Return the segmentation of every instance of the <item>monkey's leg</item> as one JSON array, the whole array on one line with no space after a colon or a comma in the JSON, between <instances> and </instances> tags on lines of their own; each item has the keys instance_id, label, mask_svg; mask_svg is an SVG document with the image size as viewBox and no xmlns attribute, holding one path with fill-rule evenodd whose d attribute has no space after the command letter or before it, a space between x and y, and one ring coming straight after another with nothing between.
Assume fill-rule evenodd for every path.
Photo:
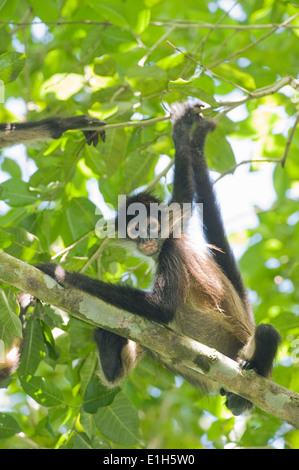
<instances>
[{"instance_id":1,"label":"monkey's leg","mask_svg":"<svg viewBox=\"0 0 299 470\"><path fill-rule=\"evenodd\" d=\"M109 387L114 387L120 384L124 379L137 364L141 357L143 352L141 348L137 344L132 341L100 328L96 328L94 335L95 339L98 348L101 368L101 378L105 385Z\"/></svg>"},{"instance_id":2,"label":"monkey's leg","mask_svg":"<svg viewBox=\"0 0 299 470\"><path fill-rule=\"evenodd\" d=\"M253 369L260 375L264 377L270 377L273 365L273 364L281 339L279 334L273 326L264 324L262 324L256 327L255 334L241 352L241 356L245 361L242 366L243 369ZM222 389L221 394L227 396L226 404L227 408L235 415L238 415L251 408L252 406L251 402L233 393L227 392Z\"/></svg>"}]
</instances>

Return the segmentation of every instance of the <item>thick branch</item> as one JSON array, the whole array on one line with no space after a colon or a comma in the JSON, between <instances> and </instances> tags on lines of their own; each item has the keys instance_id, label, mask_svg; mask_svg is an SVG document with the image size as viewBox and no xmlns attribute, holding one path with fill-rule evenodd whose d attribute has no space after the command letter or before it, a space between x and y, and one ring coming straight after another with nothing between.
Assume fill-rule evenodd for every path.
<instances>
[{"instance_id":1,"label":"thick branch","mask_svg":"<svg viewBox=\"0 0 299 470\"><path fill-rule=\"evenodd\" d=\"M291 391L257 375L252 371L242 371L236 363L213 349L209 348L162 325L148 321L142 318L116 308L86 294L72 289L64 289L53 280L35 268L0 251L0 279L58 308L62 309L79 318L95 326L99 326L131 339L156 352L167 363L181 364L201 374L205 374L212 379L216 381L227 390L234 392L248 399L267 412L272 415L278 417L299 428L299 395Z\"/></svg>"}]
</instances>

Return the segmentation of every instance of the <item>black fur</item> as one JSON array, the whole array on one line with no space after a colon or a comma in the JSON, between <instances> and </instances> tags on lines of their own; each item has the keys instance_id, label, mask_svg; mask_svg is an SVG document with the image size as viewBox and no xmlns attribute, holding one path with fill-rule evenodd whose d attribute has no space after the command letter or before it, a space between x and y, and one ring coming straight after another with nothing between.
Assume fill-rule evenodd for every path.
<instances>
[{"instance_id":1,"label":"black fur","mask_svg":"<svg viewBox=\"0 0 299 470\"><path fill-rule=\"evenodd\" d=\"M254 337L255 346L254 353L250 360L245 363L244 368L249 369L253 369L259 374L265 377L271 373L272 367L277 351L279 345L281 340L281 337L273 326L266 324L262 324L257 326Z\"/></svg>"},{"instance_id":2,"label":"black fur","mask_svg":"<svg viewBox=\"0 0 299 470\"><path fill-rule=\"evenodd\" d=\"M69 130L81 130L85 135L88 145L93 144L95 147L98 143L98 134L104 142L105 140L105 132L103 129L98 131L99 127L107 123L87 115L80 115L63 118L54 117L32 122L0 124L0 148L10 145L34 140L57 139L61 137L63 133Z\"/></svg>"},{"instance_id":3,"label":"black fur","mask_svg":"<svg viewBox=\"0 0 299 470\"><path fill-rule=\"evenodd\" d=\"M102 368L104 374L108 381L112 383L122 376L122 370L121 353L123 348L128 342L128 340L117 335L113 333L100 328L97 328L94 333L95 340L99 351L99 355Z\"/></svg>"}]
</instances>

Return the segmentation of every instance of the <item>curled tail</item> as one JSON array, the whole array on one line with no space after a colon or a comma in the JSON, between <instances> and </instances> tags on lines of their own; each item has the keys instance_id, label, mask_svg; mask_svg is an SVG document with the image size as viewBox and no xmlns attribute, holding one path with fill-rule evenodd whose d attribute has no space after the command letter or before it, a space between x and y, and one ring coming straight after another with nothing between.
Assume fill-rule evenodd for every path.
<instances>
[{"instance_id":1,"label":"curled tail","mask_svg":"<svg viewBox=\"0 0 299 470\"><path fill-rule=\"evenodd\" d=\"M280 335L273 326L265 324L260 324L256 329L254 334L245 346L240 352L241 358L245 360L244 364L241 367L247 370L251 369L255 370L261 376L269 378L271 375L273 364L281 339ZM252 403L244 398L233 393L222 391L222 394L226 394L226 406L234 415L238 415L251 408L252 407Z\"/></svg>"}]
</instances>

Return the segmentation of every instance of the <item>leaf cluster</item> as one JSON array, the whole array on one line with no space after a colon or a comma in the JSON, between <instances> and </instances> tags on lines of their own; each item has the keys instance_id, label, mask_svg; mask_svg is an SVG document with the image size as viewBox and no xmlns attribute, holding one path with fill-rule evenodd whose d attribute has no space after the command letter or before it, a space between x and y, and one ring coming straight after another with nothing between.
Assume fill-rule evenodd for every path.
<instances>
[{"instance_id":1,"label":"leaf cluster","mask_svg":"<svg viewBox=\"0 0 299 470\"><path fill-rule=\"evenodd\" d=\"M108 282L123 282L147 290L154 276L151 263L117 245L98 238L95 233L96 223L104 216L109 217L117 206L117 196L154 185L155 193L166 200L171 191L171 170L164 171L174 158L170 120L165 118L147 127L147 119L166 117L172 102L185 100L202 101L207 108L206 115L218 120L217 130L208 137L206 152L210 168L219 175L236 166L244 157L237 139L249 144L251 159L282 158L298 107L298 92L291 85L272 95L271 86L283 77L297 74L299 21L297 17L284 28L274 28L297 12L294 2L245 1L226 11L220 2L188 2L157 0L107 0L47 2L9 0L0 3L0 122L36 120L52 116L68 116L85 113L123 126L107 132L107 139L95 148L85 145L83 133L71 131L50 142L36 142L3 150L0 157L0 249L31 264L55 259L69 270L81 271ZM98 448L134 447L186 448L279 446L299 448L299 434L258 409L248 418L237 420L224 410L222 397L202 397L186 383L146 359L121 387L113 392L104 388L97 377L97 360L91 327L49 307L38 304L26 314L26 335L19 369L1 391L0 447ZM273 380L295 391L299 391L297 354L298 346L299 219L298 215L299 139L297 129L292 140L285 169L272 163L274 196L272 206L266 211L256 207L256 228L232 235L231 240L244 252L240 263L253 303L257 322L268 322L276 326L283 337L283 344ZM8 349L22 334L14 289L2 284L0 295L0 338ZM259 173L264 164L248 164L248 179ZM262 98L251 100L250 93L263 87L271 87ZM233 103L247 96L248 100L240 107ZM248 190L249 195L256 191L253 183ZM129 122L137 122L135 127L125 126ZM263 38L272 29L273 34Z\"/></svg>"}]
</instances>

